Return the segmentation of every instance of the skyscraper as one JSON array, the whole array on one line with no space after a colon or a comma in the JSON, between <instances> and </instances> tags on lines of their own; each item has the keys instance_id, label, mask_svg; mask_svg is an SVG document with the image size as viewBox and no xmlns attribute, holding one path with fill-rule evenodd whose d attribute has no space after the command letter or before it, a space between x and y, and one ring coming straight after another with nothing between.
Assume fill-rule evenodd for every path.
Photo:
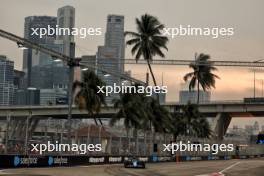
<instances>
[{"instance_id":1,"label":"skyscraper","mask_svg":"<svg viewBox=\"0 0 264 176\"><path fill-rule=\"evenodd\" d=\"M69 56L74 57L74 36L66 34L67 35L56 35L55 31L51 36L50 34L41 37L37 35L31 35L33 31L32 28L44 28L46 29L51 28L55 29L60 28L64 28L71 31L74 26L75 16L75 9L70 6L66 6L58 9L57 13L57 17L43 16L31 16L25 18L24 37L29 40L42 46L64 54ZM23 63L23 70L26 74L27 82L27 87L32 87L40 89L57 89L57 88L66 90L69 82L68 77L68 67L65 63L61 62L54 62L53 58L49 55L41 52L30 49L24 50Z\"/></svg>"},{"instance_id":2,"label":"skyscraper","mask_svg":"<svg viewBox=\"0 0 264 176\"><path fill-rule=\"evenodd\" d=\"M14 102L14 95L15 91L14 80L14 62L7 59L6 56L0 55L0 106L7 105L12 105Z\"/></svg>"},{"instance_id":3,"label":"skyscraper","mask_svg":"<svg viewBox=\"0 0 264 176\"><path fill-rule=\"evenodd\" d=\"M74 27L75 25L75 8L71 6L65 6L60 8L59 8L57 12L57 24L59 28L67 28L71 31ZM69 35L65 34L67 35L59 35L57 36L57 40L56 42L60 44L63 44L63 53L66 55L70 56L71 48L71 44L74 43L74 37L73 35Z\"/></svg>"},{"instance_id":4,"label":"skyscraper","mask_svg":"<svg viewBox=\"0 0 264 176\"><path fill-rule=\"evenodd\" d=\"M32 42L40 44L52 44L56 38L56 35L47 35L40 38L40 36L36 35L31 35L33 34L33 30L31 29L40 28L45 28L47 29L49 25L51 28L55 28L57 23L57 19L56 17L46 16L30 16L25 18L24 29L24 38L29 40ZM32 58L32 54L37 51L33 51L31 48L24 50L23 57L23 71L25 72L27 81L27 85L28 87L32 86L31 83L31 78Z\"/></svg>"},{"instance_id":5,"label":"skyscraper","mask_svg":"<svg viewBox=\"0 0 264 176\"><path fill-rule=\"evenodd\" d=\"M124 74L124 63L121 63L121 59L124 59L124 49L125 51L124 44L124 16L116 15L108 15L107 20L107 24L105 36L105 42L104 46L100 46L98 47L97 58L97 66L100 68L114 72L122 74ZM113 86L114 84L119 85L121 85L121 82L120 77L117 77L113 75L104 73L105 72L98 71L97 73L100 78L107 84L105 85L109 85ZM111 103L113 99L117 98L120 96L117 94L112 93L109 97L106 97L106 101L107 103Z\"/></svg>"},{"instance_id":6,"label":"skyscraper","mask_svg":"<svg viewBox=\"0 0 264 176\"><path fill-rule=\"evenodd\" d=\"M123 73L124 71L124 64L119 61L122 59L124 59L125 52L125 48L124 29L124 16L116 15L108 15L107 20L107 24L105 36L105 46L108 47L116 48L117 50L117 56L119 71Z\"/></svg>"},{"instance_id":7,"label":"skyscraper","mask_svg":"<svg viewBox=\"0 0 264 176\"><path fill-rule=\"evenodd\" d=\"M62 35L57 35L57 37L55 43L63 46L63 54L69 56L73 58L75 57L75 48L74 37L75 36L71 35L71 32L75 25L75 8L71 6L66 6L59 8L57 12L57 24L58 28L61 28L68 29L69 33L66 33ZM80 74L79 68L74 68L74 72L78 74ZM75 81L75 77L76 77L75 75L74 79ZM68 73L67 74L68 76Z\"/></svg>"},{"instance_id":8,"label":"skyscraper","mask_svg":"<svg viewBox=\"0 0 264 176\"><path fill-rule=\"evenodd\" d=\"M197 90L193 90L189 91L189 82L185 82L187 83L181 83L181 90L179 92L179 102L185 104L189 103L188 102L192 103L196 103L197 101L198 96L196 95L198 94ZM210 102L211 98L211 93L210 91L206 91L200 90L199 93L199 102L202 103L206 103Z\"/></svg>"},{"instance_id":9,"label":"skyscraper","mask_svg":"<svg viewBox=\"0 0 264 176\"><path fill-rule=\"evenodd\" d=\"M117 59L117 48L103 46L99 46L98 48L97 59L97 63L98 67L104 69L104 70L108 70L112 72L118 72L119 70ZM113 86L115 85L113 84L120 85L120 78L110 74L98 70L97 73L98 76L104 81L106 85ZM106 101L108 104L112 102L112 100L117 98L120 96L117 94L111 93L110 96L106 97Z\"/></svg>"}]
</instances>

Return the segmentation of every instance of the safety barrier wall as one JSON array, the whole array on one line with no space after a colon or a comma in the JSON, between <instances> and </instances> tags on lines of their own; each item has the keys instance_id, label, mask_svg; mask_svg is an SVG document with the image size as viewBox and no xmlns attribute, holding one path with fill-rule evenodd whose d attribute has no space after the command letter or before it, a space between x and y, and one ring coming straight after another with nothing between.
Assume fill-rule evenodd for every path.
<instances>
[{"instance_id":1,"label":"safety barrier wall","mask_svg":"<svg viewBox=\"0 0 264 176\"><path fill-rule=\"evenodd\" d=\"M44 156L34 155L30 156L22 155L0 155L0 168L8 168L31 167L46 167L69 166L84 165L107 164L112 164L123 163L129 156ZM181 156L177 155L171 156L158 156L154 155L150 156L138 156L138 159L145 162L174 162L191 161L214 160L219 160L240 159L244 159L260 157L264 157L263 153L262 155L232 155L218 156L214 155L204 156Z\"/></svg>"}]
</instances>

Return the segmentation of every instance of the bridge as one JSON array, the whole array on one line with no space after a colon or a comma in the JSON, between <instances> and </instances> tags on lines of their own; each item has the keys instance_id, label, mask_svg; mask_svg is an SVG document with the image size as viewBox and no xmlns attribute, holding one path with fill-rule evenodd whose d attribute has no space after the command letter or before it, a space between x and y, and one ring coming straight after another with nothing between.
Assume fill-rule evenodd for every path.
<instances>
[{"instance_id":1,"label":"bridge","mask_svg":"<svg viewBox=\"0 0 264 176\"><path fill-rule=\"evenodd\" d=\"M264 117L264 103L246 103L242 101L217 101L219 102L201 103L199 106L199 110L204 116L209 118L213 118L212 130L218 138L222 138L226 131L233 117ZM67 119L68 109L68 105L60 105L58 106L18 106L0 107L0 119L10 121L10 119L21 121L25 121L29 117L32 123L31 127L36 126L39 119L45 119L49 118L58 119ZM106 107L102 107L101 112L93 117L100 118L109 118L119 110L110 105ZM73 106L72 111L72 118L79 119L87 119L92 117L88 115L87 111L83 110L79 110L77 106ZM163 105L172 113L181 113L181 109L184 104L176 103L167 103Z\"/></svg>"},{"instance_id":2,"label":"bridge","mask_svg":"<svg viewBox=\"0 0 264 176\"><path fill-rule=\"evenodd\" d=\"M242 101L215 101L217 102L199 103L199 111L207 117L215 117L219 113L227 113L233 117L264 117L264 102L252 103L246 103ZM36 117L44 119L49 117L62 119L67 118L68 109L68 105L62 105L50 106L47 105L43 106L4 106L0 107L0 119L6 119L7 116L18 118L28 117L26 116ZM119 110L114 108L112 105L106 107L106 106L102 107L101 112L95 116L98 118L111 118L111 115L117 112ZM77 106L73 106L73 110L72 114L73 118L84 119L91 118L85 110L79 110ZM169 103L163 104L171 113L175 113L179 112L184 105L178 102Z\"/></svg>"}]
</instances>

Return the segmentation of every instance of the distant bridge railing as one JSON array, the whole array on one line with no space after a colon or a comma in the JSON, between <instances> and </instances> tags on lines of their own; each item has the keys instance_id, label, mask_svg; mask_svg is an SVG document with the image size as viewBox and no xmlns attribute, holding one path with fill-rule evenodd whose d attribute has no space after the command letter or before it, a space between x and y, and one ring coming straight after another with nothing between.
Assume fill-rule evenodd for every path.
<instances>
[{"instance_id":1,"label":"distant bridge railing","mask_svg":"<svg viewBox=\"0 0 264 176\"><path fill-rule=\"evenodd\" d=\"M264 98L259 98L253 99L255 98L250 98L246 100L219 100L207 101L199 102L199 105L215 105L220 104L218 105L225 104L264 104ZM63 108L68 106L67 104L63 105L59 104L55 104L51 105L15 105L1 106L0 104L0 109L9 109L7 108L13 109L15 108L20 109L27 108L32 108L32 109L41 107L46 108L50 108L54 107ZM171 106L176 105L182 106L180 105L185 105L188 103L184 103L177 101L170 101L165 103L161 104L163 105ZM107 107L112 108L113 106L113 104L109 104L106 106L101 106L103 107ZM78 106L74 105L71 107L75 108ZM197 103L192 103L195 104Z\"/></svg>"}]
</instances>

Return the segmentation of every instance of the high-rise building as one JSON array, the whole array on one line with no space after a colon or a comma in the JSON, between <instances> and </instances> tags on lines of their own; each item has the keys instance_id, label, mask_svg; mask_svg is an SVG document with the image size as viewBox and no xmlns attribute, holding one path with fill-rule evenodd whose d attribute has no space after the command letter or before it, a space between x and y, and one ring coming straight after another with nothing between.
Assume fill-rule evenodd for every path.
<instances>
[{"instance_id":1,"label":"high-rise building","mask_svg":"<svg viewBox=\"0 0 264 176\"><path fill-rule=\"evenodd\" d=\"M116 15L108 15L107 20L107 24L105 36L105 46L108 47L116 48L117 49L117 53L118 67L119 67L118 71L123 72L124 72L124 64L119 60L124 59L125 51L125 47L124 28L124 16Z\"/></svg>"},{"instance_id":2,"label":"high-rise building","mask_svg":"<svg viewBox=\"0 0 264 176\"><path fill-rule=\"evenodd\" d=\"M104 70L108 70L114 72L118 72L119 70L118 64L117 64L116 60L117 52L117 48L108 47L104 46L99 46L98 48L97 59L97 63L98 67L104 69ZM120 78L114 75L109 74L98 70L97 73L98 76L104 81L106 85L110 86L114 86L114 84L119 85L121 85L120 80ZM109 104L111 104L112 100L118 98L119 96L118 94L112 93L107 97L106 98L106 102Z\"/></svg>"},{"instance_id":3,"label":"high-rise building","mask_svg":"<svg viewBox=\"0 0 264 176\"><path fill-rule=\"evenodd\" d=\"M48 25L51 28L56 28L57 20L57 18L56 17L46 16L30 16L25 18L24 29L24 38L25 38L32 42L39 44L51 44L55 42L56 36L55 34L51 35L42 36L41 39L39 35L33 35L33 29L39 28L43 28L48 29ZM24 50L23 57L23 71L25 72L27 81L27 87L33 86L31 84L31 78L32 58L32 54L37 51L31 49L31 48L27 48L29 49Z\"/></svg>"},{"instance_id":4,"label":"high-rise building","mask_svg":"<svg viewBox=\"0 0 264 176\"><path fill-rule=\"evenodd\" d=\"M181 90L179 93L179 102L185 104L189 102L192 103L196 103L197 101L198 96L196 95L198 94L197 90L191 90L193 91L185 90ZM210 102L210 98L211 96L210 92L206 91L200 90L199 95L199 102L202 103Z\"/></svg>"},{"instance_id":5,"label":"high-rise building","mask_svg":"<svg viewBox=\"0 0 264 176\"><path fill-rule=\"evenodd\" d=\"M189 82L186 82L181 84L181 90L179 92L179 102L185 104L189 103L187 102L193 103L197 103L198 93L198 91L196 90L189 90ZM199 102L202 103L210 102L211 98L211 92L207 91L200 90L199 93Z\"/></svg>"},{"instance_id":6,"label":"high-rise building","mask_svg":"<svg viewBox=\"0 0 264 176\"><path fill-rule=\"evenodd\" d=\"M59 8L57 12L57 24L58 28L61 28L68 29L69 33L68 32L64 34L60 35L61 34L57 35L57 37L55 43L60 45L63 46L63 54L69 56L73 58L75 57L75 50L74 35L71 35L72 30L75 26L75 8L71 6L66 6ZM78 80L78 78L77 78L79 73L80 75L80 71L79 68L74 68L74 73L77 74L77 76L74 76L73 80ZM67 76L69 77L69 72L67 72Z\"/></svg>"},{"instance_id":7,"label":"high-rise building","mask_svg":"<svg viewBox=\"0 0 264 176\"><path fill-rule=\"evenodd\" d=\"M36 66L32 67L32 86L38 89L49 89L56 88L67 89L68 85L68 78L69 80L68 73L68 69L67 67L63 67L50 64L51 65L40 66Z\"/></svg>"},{"instance_id":8,"label":"high-rise building","mask_svg":"<svg viewBox=\"0 0 264 176\"><path fill-rule=\"evenodd\" d=\"M28 87L27 89L18 89L16 92L15 104L18 105L40 105L40 90L32 87Z\"/></svg>"},{"instance_id":9,"label":"high-rise building","mask_svg":"<svg viewBox=\"0 0 264 176\"><path fill-rule=\"evenodd\" d=\"M85 63L83 64L93 67L88 69L91 70L95 72L96 72L97 61L96 56L97 55L83 55L81 58L82 63Z\"/></svg>"},{"instance_id":10,"label":"high-rise building","mask_svg":"<svg viewBox=\"0 0 264 176\"><path fill-rule=\"evenodd\" d=\"M49 55L42 52L33 52L32 55L32 67L37 66L43 66L50 65L63 66L63 62L54 62L54 59ZM46 48L47 48L51 49L60 53L63 53L63 46L62 44L50 43L45 43L43 44L39 44L42 46Z\"/></svg>"},{"instance_id":11,"label":"high-rise building","mask_svg":"<svg viewBox=\"0 0 264 176\"><path fill-rule=\"evenodd\" d=\"M67 95L67 92L66 91L62 89L57 88L55 89L40 89L40 105L53 105L57 104L57 100L60 98L62 99L66 99Z\"/></svg>"},{"instance_id":12,"label":"high-rise building","mask_svg":"<svg viewBox=\"0 0 264 176\"><path fill-rule=\"evenodd\" d=\"M75 24L75 8L71 6L65 6L60 8L59 8L57 12L57 24L59 28L68 28L71 32L73 27L74 29ZM74 43L74 37L75 36L66 34L64 35L57 35L57 40L56 42L60 44L63 44L63 48L64 54L70 56L71 52L71 44Z\"/></svg>"},{"instance_id":13,"label":"high-rise building","mask_svg":"<svg viewBox=\"0 0 264 176\"><path fill-rule=\"evenodd\" d=\"M108 15L107 19L107 23L105 37L105 42L104 46L100 46L98 47L97 58L97 64L98 68L102 68L102 69L111 71L116 73L123 74L124 74L124 63L121 62L121 59L124 59L125 50L124 41L124 16L116 15ZM98 70L97 73L100 78L107 84L105 85L109 85L113 86L114 84L119 85L121 85L121 82L120 77L118 77L114 75L108 74ZM109 97L106 97L106 101L107 103L111 103L113 99L117 98L120 96L117 94L112 93Z\"/></svg>"},{"instance_id":14,"label":"high-rise building","mask_svg":"<svg viewBox=\"0 0 264 176\"><path fill-rule=\"evenodd\" d=\"M14 95L15 91L14 80L14 62L7 59L6 56L0 55L0 106L10 105L14 104Z\"/></svg>"},{"instance_id":15,"label":"high-rise building","mask_svg":"<svg viewBox=\"0 0 264 176\"><path fill-rule=\"evenodd\" d=\"M25 86L25 73L23 71L15 70L14 71L14 87L15 85L18 89L22 89L25 88L26 84Z\"/></svg>"}]
</instances>

